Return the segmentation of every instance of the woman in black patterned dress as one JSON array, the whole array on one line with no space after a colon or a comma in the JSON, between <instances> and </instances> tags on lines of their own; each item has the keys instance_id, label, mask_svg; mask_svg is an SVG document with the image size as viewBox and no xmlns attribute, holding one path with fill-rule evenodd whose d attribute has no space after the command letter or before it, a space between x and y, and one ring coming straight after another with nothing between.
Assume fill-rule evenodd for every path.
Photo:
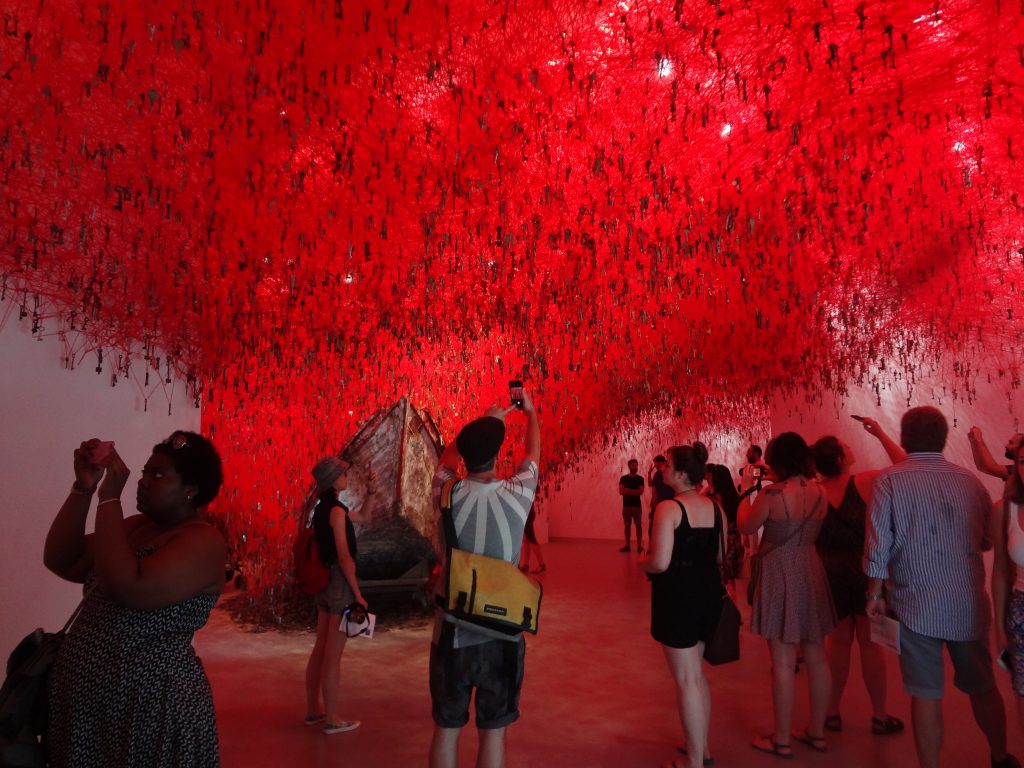
<instances>
[{"instance_id":1,"label":"woman in black patterned dress","mask_svg":"<svg viewBox=\"0 0 1024 768\"><path fill-rule=\"evenodd\" d=\"M190 639L206 622L224 584L225 542L215 527L200 518L197 511L215 498L223 479L220 458L210 441L193 432L177 432L155 447L140 476L136 498L140 514L124 518L120 498L130 472L111 444L89 439L74 452L75 483L48 532L44 554L45 566L64 579L87 585L83 609L64 642L55 663L50 686L48 747L52 766L83 768L189 766L203 768L219 765L217 734L210 686ZM84 533L93 494L98 494L94 534Z\"/></svg>"}]
</instances>

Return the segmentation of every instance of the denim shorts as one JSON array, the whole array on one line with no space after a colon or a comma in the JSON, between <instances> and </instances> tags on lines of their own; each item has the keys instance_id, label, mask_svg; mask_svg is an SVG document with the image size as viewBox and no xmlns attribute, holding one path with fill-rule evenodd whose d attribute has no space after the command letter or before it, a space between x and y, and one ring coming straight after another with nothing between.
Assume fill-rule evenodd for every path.
<instances>
[{"instance_id":1,"label":"denim shorts","mask_svg":"<svg viewBox=\"0 0 1024 768\"><path fill-rule=\"evenodd\" d=\"M319 610L330 614L341 615L345 608L352 604L355 600L354 594L352 590L337 564L330 566L330 580L328 586L316 594L314 598L315 605Z\"/></svg>"},{"instance_id":2,"label":"denim shorts","mask_svg":"<svg viewBox=\"0 0 1024 768\"><path fill-rule=\"evenodd\" d=\"M944 664L942 654L943 645L947 648L954 670L954 685L968 695L984 694L996 686L987 639L967 641L951 641L920 635L901 624L900 629L900 665L906 693L916 698L936 700L942 698L944 685Z\"/></svg>"},{"instance_id":3,"label":"denim shorts","mask_svg":"<svg viewBox=\"0 0 1024 768\"><path fill-rule=\"evenodd\" d=\"M431 645L429 668L432 713L435 724L443 728L460 728L468 724L470 699L475 688L476 726L480 729L502 729L519 719L519 700L524 674L525 640L521 637L517 642L494 640L462 648L453 648L445 642Z\"/></svg>"}]
</instances>

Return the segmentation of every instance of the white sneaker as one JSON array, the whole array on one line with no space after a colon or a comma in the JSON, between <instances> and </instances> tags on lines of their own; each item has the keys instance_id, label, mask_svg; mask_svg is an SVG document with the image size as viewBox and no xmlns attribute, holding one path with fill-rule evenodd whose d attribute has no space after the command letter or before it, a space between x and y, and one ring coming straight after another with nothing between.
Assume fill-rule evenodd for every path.
<instances>
[{"instance_id":1,"label":"white sneaker","mask_svg":"<svg viewBox=\"0 0 1024 768\"><path fill-rule=\"evenodd\" d=\"M334 724L326 724L323 730L324 734L329 735L355 730L360 727L360 721L356 720L347 720Z\"/></svg>"}]
</instances>

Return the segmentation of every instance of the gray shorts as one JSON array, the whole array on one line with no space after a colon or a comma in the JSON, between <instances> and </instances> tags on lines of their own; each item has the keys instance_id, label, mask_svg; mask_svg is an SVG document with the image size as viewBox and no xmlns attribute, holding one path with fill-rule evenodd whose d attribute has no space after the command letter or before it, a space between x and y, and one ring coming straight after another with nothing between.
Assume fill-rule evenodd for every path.
<instances>
[{"instance_id":1,"label":"gray shorts","mask_svg":"<svg viewBox=\"0 0 1024 768\"><path fill-rule=\"evenodd\" d=\"M317 609L330 614L341 615L345 608L352 604L355 600L352 590L337 564L330 567L330 580L328 586L316 594L314 599Z\"/></svg>"},{"instance_id":2,"label":"gray shorts","mask_svg":"<svg viewBox=\"0 0 1024 768\"><path fill-rule=\"evenodd\" d=\"M429 664L429 681L432 704L432 713L435 724L443 728L461 728L468 723L471 698L475 704L477 729L503 729L515 722L520 716L519 703L525 668L525 640L521 637L515 642L495 640L463 648L446 647L445 635L453 625L445 624L442 630L442 641L431 645Z\"/></svg>"},{"instance_id":3,"label":"gray shorts","mask_svg":"<svg viewBox=\"0 0 1024 768\"><path fill-rule=\"evenodd\" d=\"M992 661L986 640L960 641L951 641L920 635L901 624L900 629L900 665L906 693L917 698L935 700L942 699L944 684L944 664L942 654L943 645L947 648L954 670L954 685L968 695L984 694L996 686L993 672Z\"/></svg>"}]
</instances>

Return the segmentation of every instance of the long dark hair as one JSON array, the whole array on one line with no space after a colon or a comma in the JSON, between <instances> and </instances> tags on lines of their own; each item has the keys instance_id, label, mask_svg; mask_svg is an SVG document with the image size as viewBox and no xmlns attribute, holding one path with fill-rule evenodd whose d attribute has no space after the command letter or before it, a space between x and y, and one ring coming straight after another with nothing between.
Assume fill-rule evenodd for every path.
<instances>
[{"instance_id":1,"label":"long dark hair","mask_svg":"<svg viewBox=\"0 0 1024 768\"><path fill-rule=\"evenodd\" d=\"M739 497L733 481L731 472L728 467L716 464L708 464L708 470L711 475L711 479L714 492L719 498L724 512L728 521L734 524L736 520L739 502Z\"/></svg>"},{"instance_id":2,"label":"long dark hair","mask_svg":"<svg viewBox=\"0 0 1024 768\"><path fill-rule=\"evenodd\" d=\"M1024 504L1024 483L1021 482L1018 463L1022 452L1024 449L1024 442L1022 442L1013 453L1013 463L1010 470L1010 476L1006 485L1004 497L1008 500L1020 504Z\"/></svg>"},{"instance_id":3,"label":"long dark hair","mask_svg":"<svg viewBox=\"0 0 1024 768\"><path fill-rule=\"evenodd\" d=\"M769 444L765 457L768 464L780 482L795 476L810 478L814 476L813 462L810 450L805 441L799 434L792 432L784 432L773 439Z\"/></svg>"},{"instance_id":4,"label":"long dark hair","mask_svg":"<svg viewBox=\"0 0 1024 768\"><path fill-rule=\"evenodd\" d=\"M813 444L811 448L813 459L818 472L824 477L829 478L841 475L843 468L844 451L839 439L830 435L821 438Z\"/></svg>"}]
</instances>

